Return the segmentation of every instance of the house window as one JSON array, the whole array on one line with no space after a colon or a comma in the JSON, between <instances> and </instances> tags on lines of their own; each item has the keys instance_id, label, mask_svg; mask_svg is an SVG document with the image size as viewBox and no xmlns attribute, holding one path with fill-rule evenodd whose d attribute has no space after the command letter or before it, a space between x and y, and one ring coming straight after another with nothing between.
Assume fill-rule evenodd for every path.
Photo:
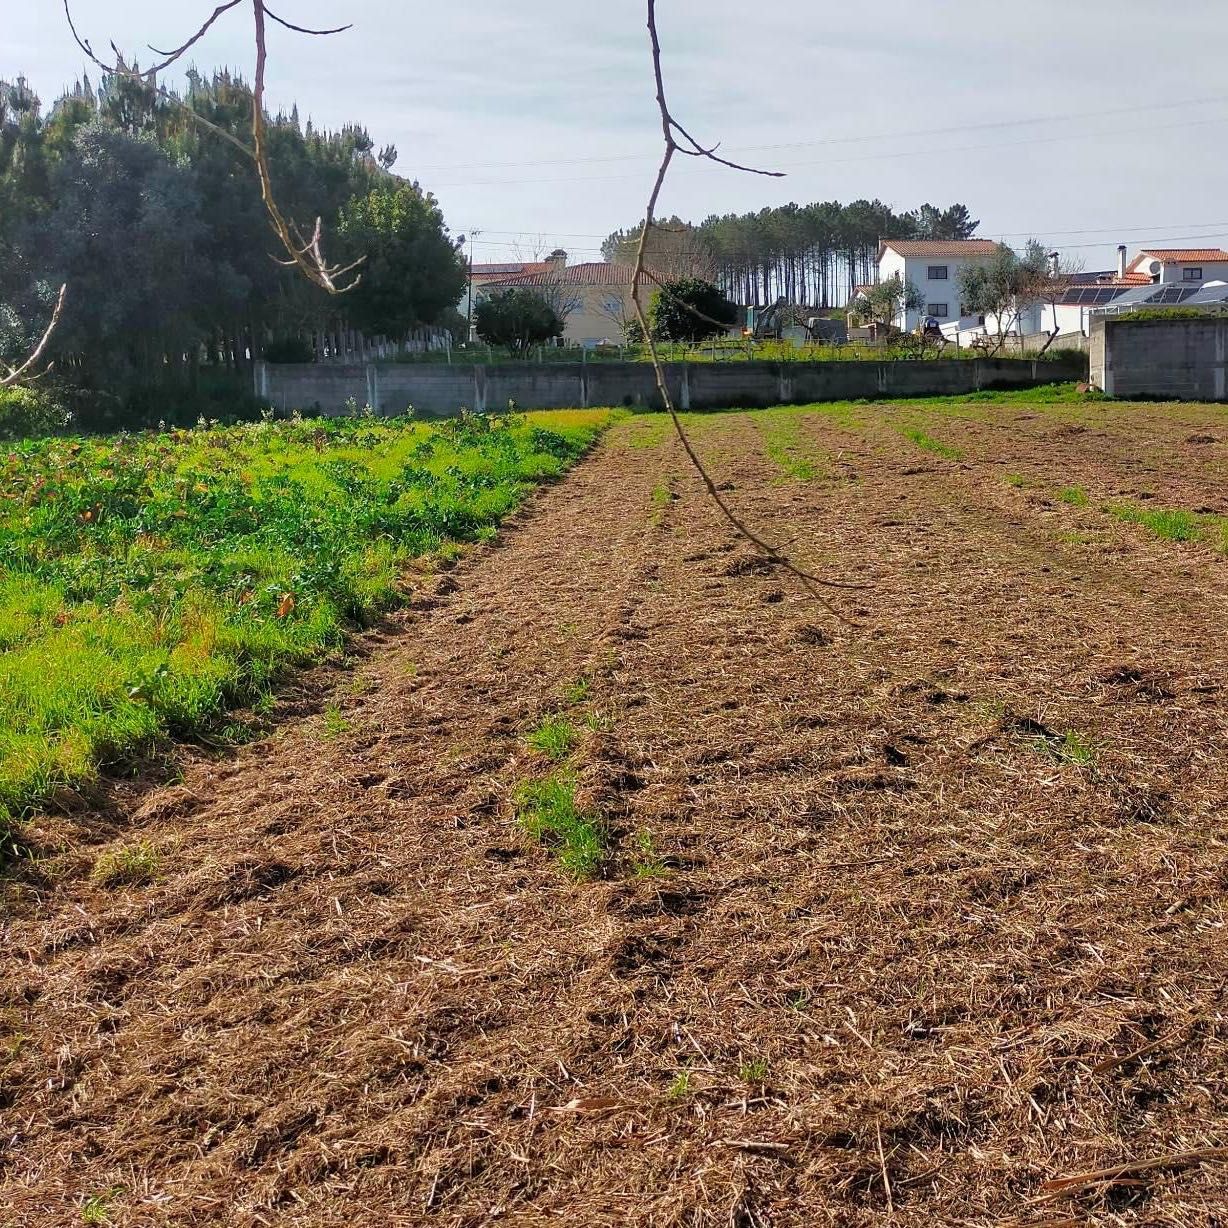
<instances>
[{"instance_id":1,"label":"house window","mask_svg":"<svg viewBox=\"0 0 1228 1228\"><path fill-rule=\"evenodd\" d=\"M1194 266L1187 266L1183 268L1183 280L1188 282L1191 281L1202 282L1203 278L1203 271L1202 267Z\"/></svg>"},{"instance_id":2,"label":"house window","mask_svg":"<svg viewBox=\"0 0 1228 1228\"><path fill-rule=\"evenodd\" d=\"M949 266L928 266L928 280L947 280L949 276Z\"/></svg>"},{"instance_id":3,"label":"house window","mask_svg":"<svg viewBox=\"0 0 1228 1228\"><path fill-rule=\"evenodd\" d=\"M927 303L926 314L938 318L946 318L948 315L949 307L948 303L942 302Z\"/></svg>"}]
</instances>

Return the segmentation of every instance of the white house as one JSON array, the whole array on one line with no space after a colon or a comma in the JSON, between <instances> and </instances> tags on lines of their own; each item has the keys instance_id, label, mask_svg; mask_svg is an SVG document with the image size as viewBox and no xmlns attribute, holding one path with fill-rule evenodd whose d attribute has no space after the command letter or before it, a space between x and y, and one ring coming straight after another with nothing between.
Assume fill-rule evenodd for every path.
<instances>
[{"instance_id":1,"label":"white house","mask_svg":"<svg viewBox=\"0 0 1228 1228\"><path fill-rule=\"evenodd\" d=\"M881 283L897 275L906 283L912 283L920 292L924 301L920 309L903 312L893 323L904 331L914 331L923 317L935 317L942 325L957 326L961 330L983 323L977 316L965 316L960 300L959 273L968 264L984 262L997 253L999 244L990 240L968 239L964 240L885 240L880 243L878 259L878 278Z\"/></svg>"},{"instance_id":2,"label":"white house","mask_svg":"<svg viewBox=\"0 0 1228 1228\"><path fill-rule=\"evenodd\" d=\"M1125 246L1119 248L1119 275L1141 274L1160 284L1179 283L1196 286L1209 281L1228 280L1228 252L1218 248L1197 248L1175 249L1164 248L1142 249L1129 266L1124 265Z\"/></svg>"}]
</instances>

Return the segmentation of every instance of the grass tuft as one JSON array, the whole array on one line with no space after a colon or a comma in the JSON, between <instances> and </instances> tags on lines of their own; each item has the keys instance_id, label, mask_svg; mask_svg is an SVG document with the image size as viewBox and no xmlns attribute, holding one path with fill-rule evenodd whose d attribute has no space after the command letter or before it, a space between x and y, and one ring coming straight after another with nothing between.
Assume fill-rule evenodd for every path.
<instances>
[{"instance_id":1,"label":"grass tuft","mask_svg":"<svg viewBox=\"0 0 1228 1228\"><path fill-rule=\"evenodd\" d=\"M527 736L526 741L530 747L557 761L565 759L578 743L580 736L579 730L571 720L564 716L556 714L546 717L537 728Z\"/></svg>"},{"instance_id":2,"label":"grass tuft","mask_svg":"<svg viewBox=\"0 0 1228 1228\"><path fill-rule=\"evenodd\" d=\"M759 1058L744 1062L739 1068L739 1077L744 1082L750 1085L759 1085L765 1081L769 1072L769 1064L766 1059Z\"/></svg>"},{"instance_id":3,"label":"grass tuft","mask_svg":"<svg viewBox=\"0 0 1228 1228\"><path fill-rule=\"evenodd\" d=\"M641 830L636 834L635 841L637 855L633 863L633 876L640 879L662 878L668 874L668 870L658 853L651 833L646 830Z\"/></svg>"},{"instance_id":4,"label":"grass tuft","mask_svg":"<svg viewBox=\"0 0 1228 1228\"><path fill-rule=\"evenodd\" d=\"M327 740L334 740L350 731L351 725L345 718L336 704L326 706L323 716L322 736Z\"/></svg>"},{"instance_id":5,"label":"grass tuft","mask_svg":"<svg viewBox=\"0 0 1228 1228\"><path fill-rule=\"evenodd\" d=\"M956 461L963 459L964 453L961 449L945 443L916 428L906 428L901 433L922 450L949 460Z\"/></svg>"},{"instance_id":6,"label":"grass tuft","mask_svg":"<svg viewBox=\"0 0 1228 1228\"><path fill-rule=\"evenodd\" d=\"M683 1070L677 1073L671 1082L667 1090L667 1096L672 1100L678 1101L685 1099L692 1094L694 1089L691 1075L689 1071Z\"/></svg>"},{"instance_id":7,"label":"grass tuft","mask_svg":"<svg viewBox=\"0 0 1228 1228\"><path fill-rule=\"evenodd\" d=\"M1057 494L1058 500L1069 505L1077 507L1087 507L1090 501L1089 497L1084 488L1078 485L1072 485L1059 490Z\"/></svg>"},{"instance_id":8,"label":"grass tuft","mask_svg":"<svg viewBox=\"0 0 1228 1228\"><path fill-rule=\"evenodd\" d=\"M1075 731L1068 731L1059 739L1041 738L1037 739L1035 745L1038 752L1052 757L1060 762L1080 767L1092 766L1096 758L1096 750L1093 744Z\"/></svg>"},{"instance_id":9,"label":"grass tuft","mask_svg":"<svg viewBox=\"0 0 1228 1228\"><path fill-rule=\"evenodd\" d=\"M155 880L160 864L160 856L149 842L137 843L106 851L97 859L91 873L91 881L102 887L109 888L124 885L147 885Z\"/></svg>"},{"instance_id":10,"label":"grass tuft","mask_svg":"<svg viewBox=\"0 0 1228 1228\"><path fill-rule=\"evenodd\" d=\"M92 882L101 887L108 888L126 885L147 885L155 880L160 864L159 854L147 841L105 851L96 861L90 876Z\"/></svg>"},{"instance_id":11,"label":"grass tuft","mask_svg":"<svg viewBox=\"0 0 1228 1228\"><path fill-rule=\"evenodd\" d=\"M582 704L590 697L592 689L591 679L587 677L581 677L564 687L563 700L566 705L573 706Z\"/></svg>"},{"instance_id":12,"label":"grass tuft","mask_svg":"<svg viewBox=\"0 0 1228 1228\"><path fill-rule=\"evenodd\" d=\"M535 839L553 846L563 867L576 878L589 878L599 869L606 847L605 832L598 816L579 808L576 799L577 783L570 774L558 770L546 777L523 784L516 794L518 820L526 832Z\"/></svg>"}]
</instances>

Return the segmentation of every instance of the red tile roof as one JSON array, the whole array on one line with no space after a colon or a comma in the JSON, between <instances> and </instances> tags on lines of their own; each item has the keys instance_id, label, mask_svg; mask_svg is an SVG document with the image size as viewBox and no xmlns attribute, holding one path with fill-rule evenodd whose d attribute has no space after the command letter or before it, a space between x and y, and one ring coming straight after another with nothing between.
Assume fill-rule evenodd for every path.
<instances>
[{"instance_id":1,"label":"red tile roof","mask_svg":"<svg viewBox=\"0 0 1228 1228\"><path fill-rule=\"evenodd\" d=\"M474 263L472 270L475 278L480 277L507 276L544 272L547 268L546 262L505 262L503 263Z\"/></svg>"},{"instance_id":2,"label":"red tile roof","mask_svg":"<svg viewBox=\"0 0 1228 1228\"><path fill-rule=\"evenodd\" d=\"M898 240L891 239L880 242L879 251L879 260L888 248L905 257L957 257L994 254L999 249L999 244L991 240L977 239L942 241L932 240Z\"/></svg>"},{"instance_id":3,"label":"red tile roof","mask_svg":"<svg viewBox=\"0 0 1228 1228\"><path fill-rule=\"evenodd\" d=\"M1143 249L1133 263L1137 264L1145 257L1157 258L1166 263L1206 261L1204 262L1228 262L1228 251L1218 248L1158 249Z\"/></svg>"},{"instance_id":4,"label":"red tile roof","mask_svg":"<svg viewBox=\"0 0 1228 1228\"><path fill-rule=\"evenodd\" d=\"M529 272L500 278L487 284L486 288L503 287L531 287L565 285L604 286L627 286L631 285L632 266L612 263L593 262L570 265L551 271ZM644 280L653 281L659 278L647 270Z\"/></svg>"}]
</instances>

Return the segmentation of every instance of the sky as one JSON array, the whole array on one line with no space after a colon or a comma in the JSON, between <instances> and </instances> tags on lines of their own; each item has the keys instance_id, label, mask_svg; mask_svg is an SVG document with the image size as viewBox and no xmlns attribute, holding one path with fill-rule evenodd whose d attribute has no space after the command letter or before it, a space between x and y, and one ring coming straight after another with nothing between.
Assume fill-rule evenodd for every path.
<instances>
[{"instance_id":1,"label":"sky","mask_svg":"<svg viewBox=\"0 0 1228 1228\"><path fill-rule=\"evenodd\" d=\"M671 110L688 129L735 159L786 173L772 180L686 159L671 173L660 208L690 220L777 204L876 197L898 209L963 201L981 221L980 235L1019 244L1034 236L1092 269L1112 267L1119 241L1130 246L1228 246L1228 75L1223 72L1228 6L1223 0L1043 0L1011 6L990 0L877 0L872 4L785 0L759 6L743 0L657 0ZM269 100L274 108L294 102L321 127L362 122L377 143L398 146L397 170L436 194L453 234L472 234L477 261L531 259L561 245L573 261L598 260L602 236L639 218L661 150L642 0L454 0L445 4L390 0L280 0L279 15L302 25L354 25L330 38L309 38L275 27L270 35ZM0 0L0 80L24 73L47 101L87 66L68 30L60 0ZM131 56L146 46L178 46L216 0L72 0L77 29L101 49L112 39ZM242 6L225 16L193 53L201 69L224 65L252 74L250 12Z\"/></svg>"}]
</instances>

